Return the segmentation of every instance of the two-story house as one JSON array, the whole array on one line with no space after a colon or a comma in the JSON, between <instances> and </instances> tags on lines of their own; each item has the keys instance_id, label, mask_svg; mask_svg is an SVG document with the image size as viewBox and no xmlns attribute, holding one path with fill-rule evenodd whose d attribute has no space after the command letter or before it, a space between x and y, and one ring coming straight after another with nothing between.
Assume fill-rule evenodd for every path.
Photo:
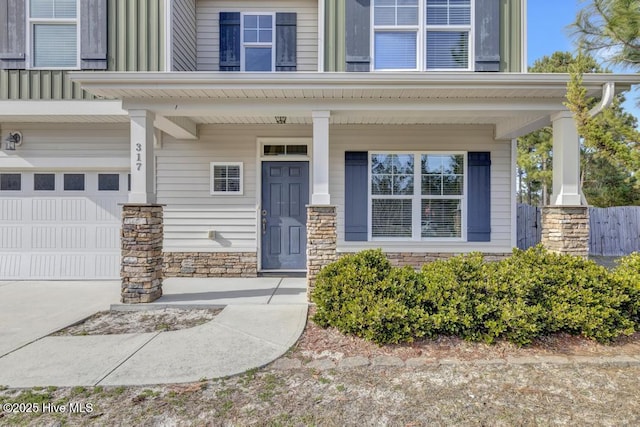
<instances>
[{"instance_id":1,"label":"two-story house","mask_svg":"<svg viewBox=\"0 0 640 427\"><path fill-rule=\"evenodd\" d=\"M144 222L153 206L162 211L161 243L161 262L163 276L254 276L262 272L307 272L311 280L323 264L343 253L380 246L396 264L418 265L432 259L476 250L498 258L510 253L516 242L515 138L551 123L554 128L554 205L558 215L575 219L583 215L582 202L579 185L579 141L573 120L563 104L568 75L526 74L526 0L9 0L0 5L0 123L4 149L0 153L0 275L4 278L110 278L154 269L137 265L136 254L120 257L120 202L140 209L125 212L125 226ZM604 100L638 82L637 75L585 75L587 92ZM562 229L559 241L571 240L572 232ZM140 240L125 227L123 235Z\"/></svg>"}]
</instances>

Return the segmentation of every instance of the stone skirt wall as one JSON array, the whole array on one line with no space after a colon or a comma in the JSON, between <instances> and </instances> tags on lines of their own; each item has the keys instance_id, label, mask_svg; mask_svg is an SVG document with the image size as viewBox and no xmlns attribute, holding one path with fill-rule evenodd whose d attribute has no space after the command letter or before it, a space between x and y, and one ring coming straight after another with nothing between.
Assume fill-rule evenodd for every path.
<instances>
[{"instance_id":1,"label":"stone skirt wall","mask_svg":"<svg viewBox=\"0 0 640 427\"><path fill-rule=\"evenodd\" d=\"M164 277L257 277L257 252L166 252L162 254L164 259L163 266L163 271Z\"/></svg>"}]
</instances>

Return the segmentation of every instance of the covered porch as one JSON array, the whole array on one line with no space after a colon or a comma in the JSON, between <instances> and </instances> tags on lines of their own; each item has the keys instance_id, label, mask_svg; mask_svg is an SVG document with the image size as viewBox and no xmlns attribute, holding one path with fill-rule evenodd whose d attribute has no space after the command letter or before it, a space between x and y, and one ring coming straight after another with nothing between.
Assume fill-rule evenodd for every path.
<instances>
[{"instance_id":1,"label":"covered porch","mask_svg":"<svg viewBox=\"0 0 640 427\"><path fill-rule=\"evenodd\" d=\"M510 144L509 212L505 214L511 234L510 248L515 246L515 183L516 137L552 124L554 132L554 166L552 206L546 211L547 246L558 251L584 254L585 209L579 186L579 140L574 121L564 104L568 76L561 74L492 74L448 73L436 74L400 73L371 74L335 73L293 73L289 74L245 73L72 73L72 77L92 94L109 99L119 99L130 120L131 189L123 220L123 298L129 302L144 302L161 296L162 270L162 206L157 205L154 164L154 151L161 147L164 133L186 146L200 143L199 129L211 125L247 126L264 125L304 129L302 137L309 137L309 193L306 221L306 269L308 281L312 284L319 269L336 258L341 250L351 250L339 234L344 233L343 214L344 194L332 194L336 177L331 171L332 132L352 126L391 127L425 126L490 131L493 141ZM603 97L629 89L636 80L635 76L603 74L585 76L584 80L589 96ZM260 224L257 215L255 227L258 242L260 238ZM256 197L256 210L261 211L260 200Z\"/></svg>"}]
</instances>

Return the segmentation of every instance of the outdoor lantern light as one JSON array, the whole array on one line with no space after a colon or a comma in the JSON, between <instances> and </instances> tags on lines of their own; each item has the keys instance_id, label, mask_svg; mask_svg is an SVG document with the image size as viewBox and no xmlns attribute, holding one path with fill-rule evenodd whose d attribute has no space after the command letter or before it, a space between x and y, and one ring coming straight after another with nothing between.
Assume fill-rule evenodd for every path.
<instances>
[{"instance_id":1,"label":"outdoor lantern light","mask_svg":"<svg viewBox=\"0 0 640 427\"><path fill-rule=\"evenodd\" d=\"M287 118L286 116L275 116L275 120L277 124L286 124Z\"/></svg>"},{"instance_id":2,"label":"outdoor lantern light","mask_svg":"<svg viewBox=\"0 0 640 427\"><path fill-rule=\"evenodd\" d=\"M5 140L5 150L8 151L15 151L17 147L21 145L22 143L22 134L19 132L9 132L8 136Z\"/></svg>"}]
</instances>

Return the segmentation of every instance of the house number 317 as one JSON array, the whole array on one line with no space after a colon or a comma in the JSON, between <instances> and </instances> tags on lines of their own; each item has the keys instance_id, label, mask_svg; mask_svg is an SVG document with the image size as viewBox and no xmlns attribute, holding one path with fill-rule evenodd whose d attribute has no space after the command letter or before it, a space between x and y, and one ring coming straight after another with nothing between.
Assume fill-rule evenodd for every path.
<instances>
[{"instance_id":1,"label":"house number 317","mask_svg":"<svg viewBox=\"0 0 640 427\"><path fill-rule=\"evenodd\" d=\"M141 155L142 149L142 144L140 143L136 143L136 147L135 147L137 159L136 157L136 166L138 171L140 171L142 167L143 163L142 162L142 153Z\"/></svg>"}]
</instances>

